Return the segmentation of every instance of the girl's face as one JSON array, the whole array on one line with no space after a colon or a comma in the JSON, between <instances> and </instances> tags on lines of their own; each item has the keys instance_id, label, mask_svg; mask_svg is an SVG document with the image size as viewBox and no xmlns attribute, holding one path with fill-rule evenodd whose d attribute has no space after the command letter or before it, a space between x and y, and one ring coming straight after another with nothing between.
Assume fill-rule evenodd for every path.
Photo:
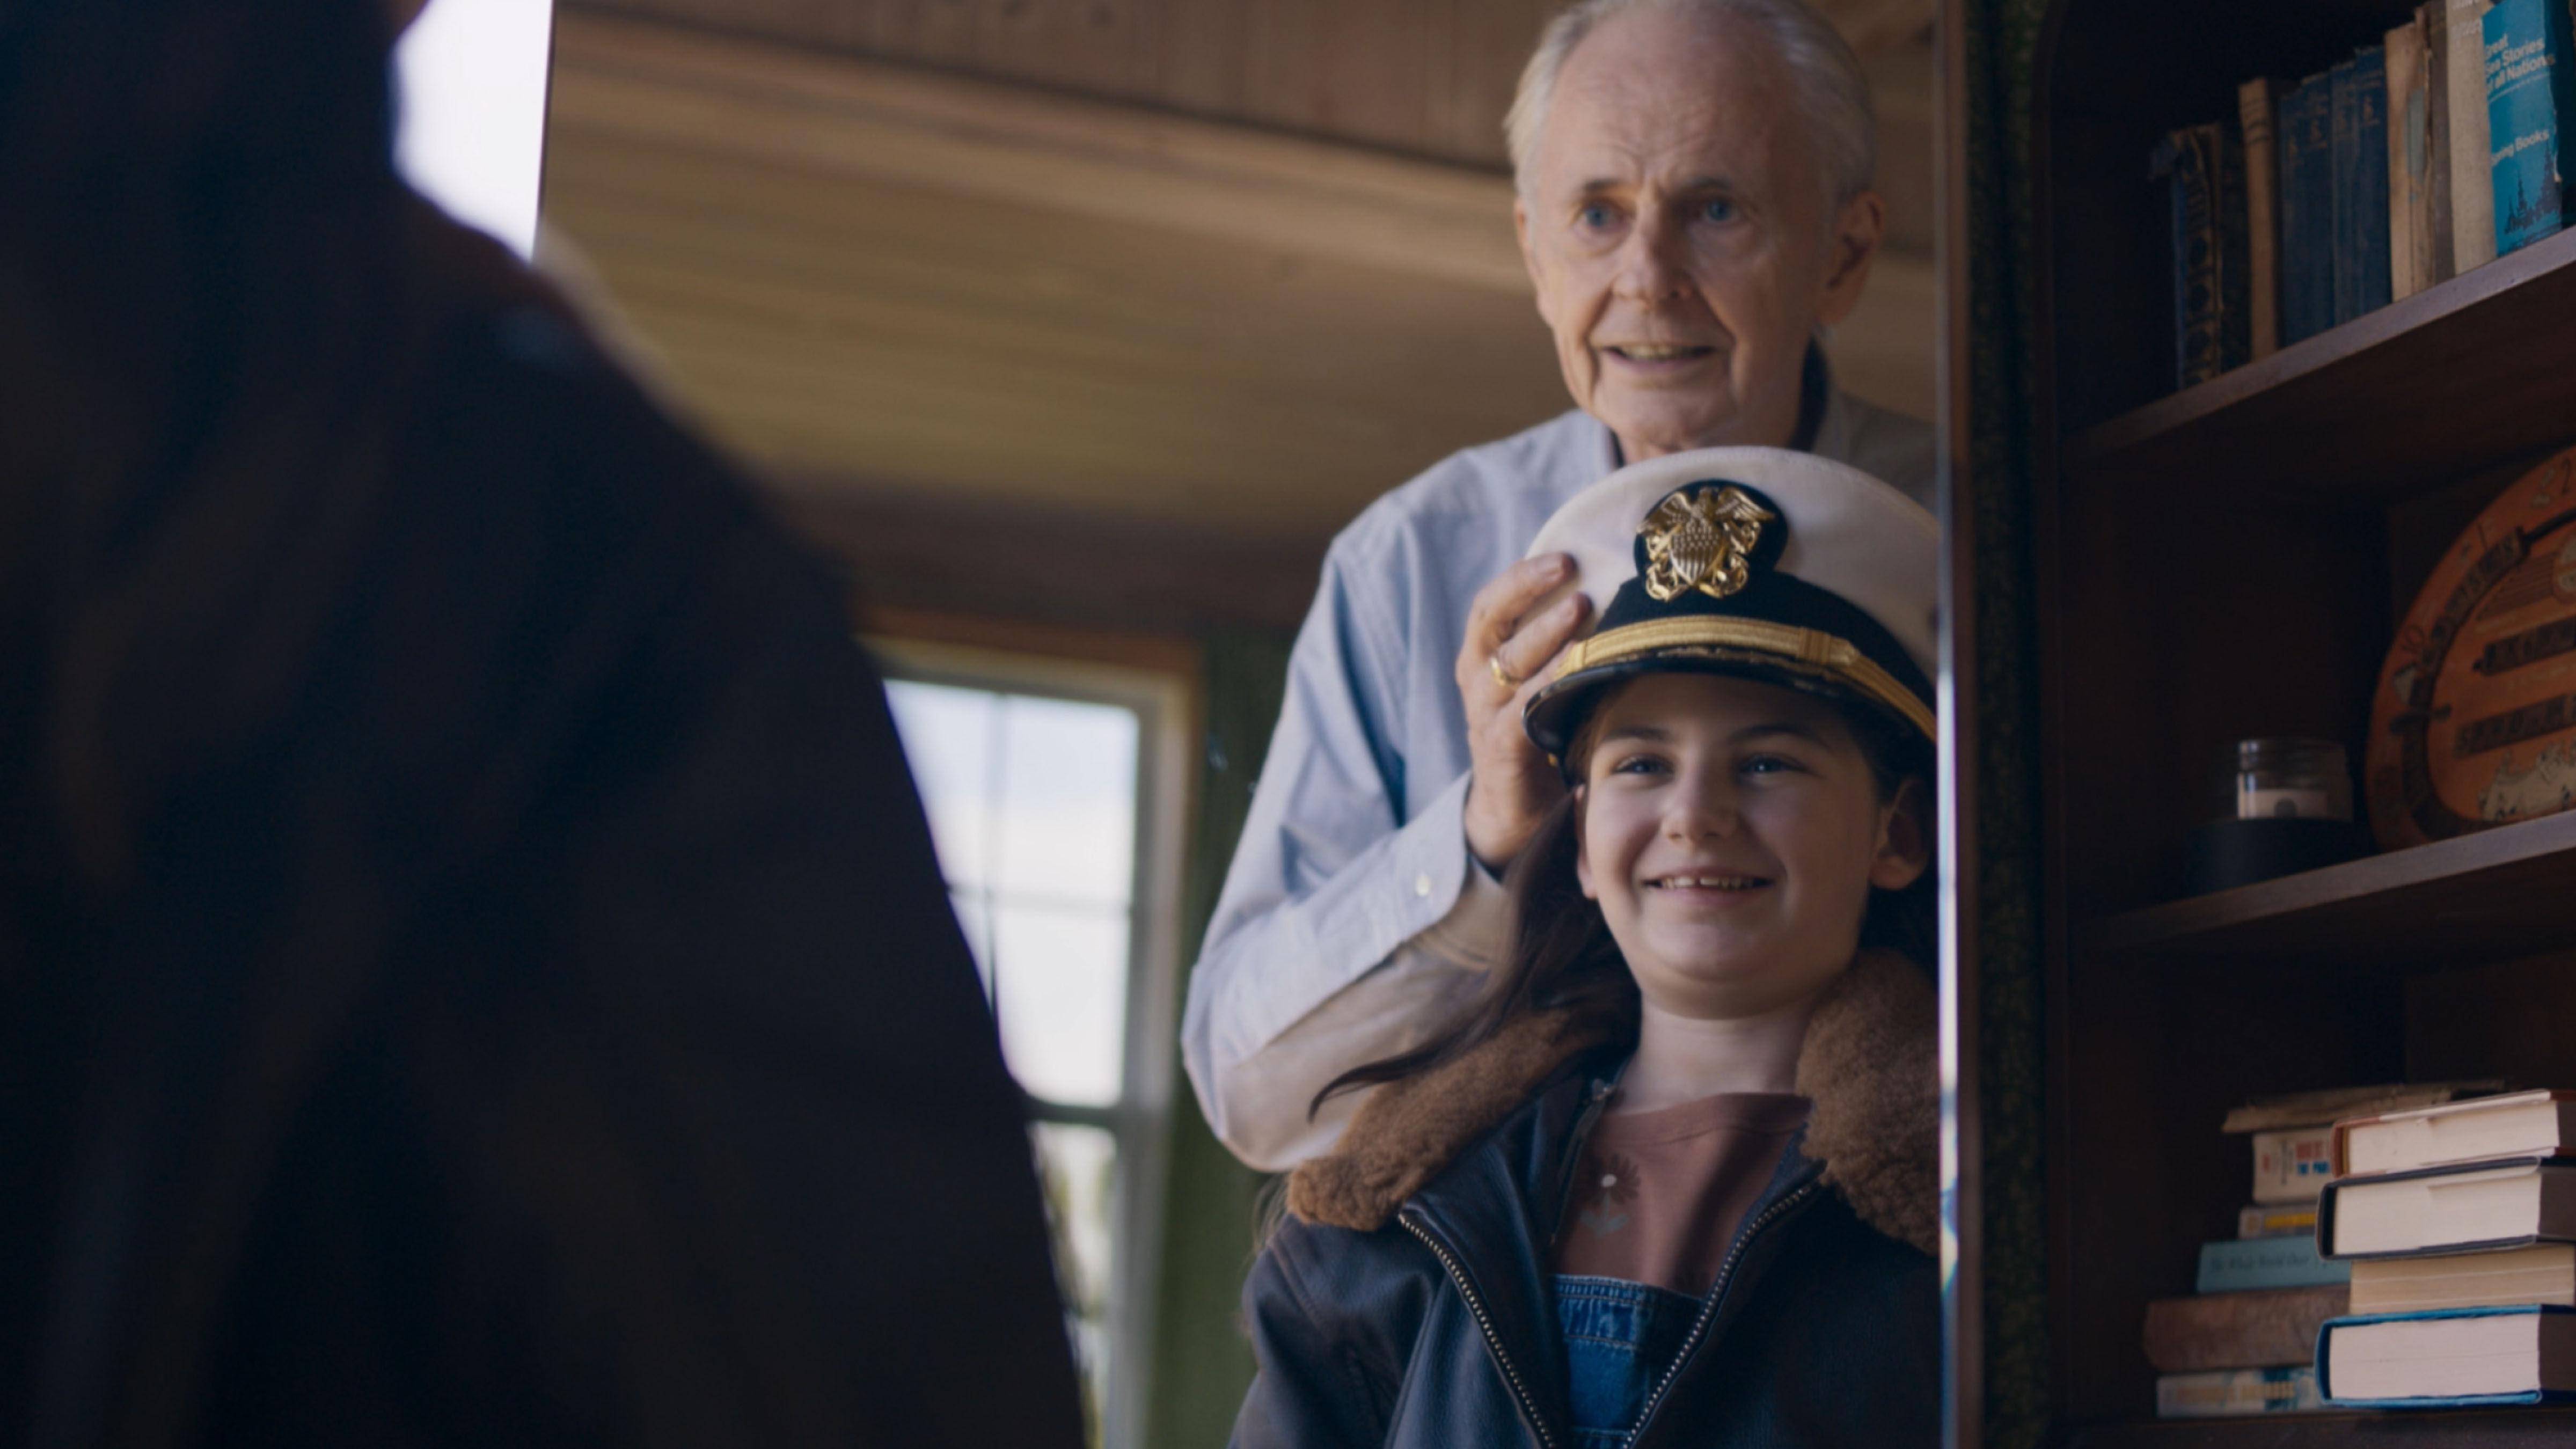
<instances>
[{"instance_id":1,"label":"girl's face","mask_svg":"<svg viewBox=\"0 0 2576 1449\"><path fill-rule=\"evenodd\" d=\"M1923 871L1929 851L1912 781L1892 801L1882 802L1866 755L1833 705L1789 688L1711 674L1664 673L1641 676L1603 702L1581 790L1577 876L1585 896L1596 900L1647 1002L1670 1014L1697 1019L1742 1019L1786 1008L1817 993L1850 963L1871 888L1902 889Z\"/></svg>"}]
</instances>

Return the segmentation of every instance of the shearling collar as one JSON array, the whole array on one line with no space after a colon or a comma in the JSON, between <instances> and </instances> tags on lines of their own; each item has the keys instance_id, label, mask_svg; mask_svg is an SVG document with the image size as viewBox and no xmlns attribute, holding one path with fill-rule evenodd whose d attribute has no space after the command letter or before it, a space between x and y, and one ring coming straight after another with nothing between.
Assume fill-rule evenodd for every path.
<instances>
[{"instance_id":1,"label":"shearling collar","mask_svg":"<svg viewBox=\"0 0 2576 1449\"><path fill-rule=\"evenodd\" d=\"M1800 1148L1870 1227L1931 1254L1938 1251L1938 1126L1937 1003L1926 975L1899 955L1868 951L1830 988L1810 1018L1796 1067L1795 1088L1813 1104ZM1369 1232L1521 1103L1567 1060L1612 1038L1616 1026L1555 1011L1521 1018L1479 1047L1442 1067L1380 1087L1352 1118L1333 1152L1296 1168L1289 1181L1287 1207L1304 1220Z\"/></svg>"}]
</instances>

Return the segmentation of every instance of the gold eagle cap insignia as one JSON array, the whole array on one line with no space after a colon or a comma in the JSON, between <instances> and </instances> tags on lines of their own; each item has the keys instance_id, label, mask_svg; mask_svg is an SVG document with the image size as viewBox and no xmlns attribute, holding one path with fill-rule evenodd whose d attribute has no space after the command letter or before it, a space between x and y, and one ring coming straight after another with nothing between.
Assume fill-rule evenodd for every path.
<instances>
[{"instance_id":1,"label":"gold eagle cap insignia","mask_svg":"<svg viewBox=\"0 0 2576 1449\"><path fill-rule=\"evenodd\" d=\"M1777 518L1736 486L1701 486L1669 494L1646 518L1638 530L1647 543L1647 566L1642 580L1650 597L1666 603L1694 589L1720 600L1742 590L1750 581L1749 558L1759 543L1763 525Z\"/></svg>"}]
</instances>

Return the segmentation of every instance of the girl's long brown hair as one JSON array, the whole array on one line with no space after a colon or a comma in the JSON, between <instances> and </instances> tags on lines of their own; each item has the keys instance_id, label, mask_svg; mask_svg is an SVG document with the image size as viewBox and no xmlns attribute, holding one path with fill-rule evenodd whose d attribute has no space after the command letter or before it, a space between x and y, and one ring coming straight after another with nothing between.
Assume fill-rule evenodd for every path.
<instances>
[{"instance_id":1,"label":"girl's long brown hair","mask_svg":"<svg viewBox=\"0 0 2576 1449\"><path fill-rule=\"evenodd\" d=\"M1576 878L1579 797L1570 792L1549 813L1504 876L1512 913L1506 958L1464 1010L1417 1048L1351 1069L1327 1084L1310 1103L1309 1117L1336 1093L1407 1078L1453 1061L1493 1038L1509 1023L1535 1011L1569 1010L1579 1018L1610 1023L1618 1040L1633 1042L1639 1010L1639 992L1597 903L1583 896ZM1881 803L1893 801L1910 780L1923 792L1926 836L1933 826L1930 747L1919 735L1865 707L1837 704L1869 764ZM1894 950L1923 966L1937 959L1937 883L1929 867L1904 891L1871 890L1859 940L1860 947ZM1586 732L1578 732L1570 757L1578 777L1590 752ZM1591 708L1596 719L1607 694Z\"/></svg>"}]
</instances>

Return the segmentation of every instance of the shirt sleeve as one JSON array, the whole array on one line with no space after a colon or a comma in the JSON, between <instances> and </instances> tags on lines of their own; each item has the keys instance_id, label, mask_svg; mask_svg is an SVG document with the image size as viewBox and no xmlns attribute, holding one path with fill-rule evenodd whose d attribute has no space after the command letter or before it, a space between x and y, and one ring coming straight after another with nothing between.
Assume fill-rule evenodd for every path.
<instances>
[{"instance_id":1,"label":"shirt sleeve","mask_svg":"<svg viewBox=\"0 0 2576 1449\"><path fill-rule=\"evenodd\" d=\"M1474 862L1462 835L1466 777L1454 780L1409 821L1401 818L1405 762L1386 722L1399 716L1405 651L1385 569L1338 546L1291 656L1282 713L1188 995L1183 1027L1184 1065L1216 1136L1254 1167L1280 1171L1328 1146L1354 1102L1342 1097L1310 1121L1308 1103L1327 1082L1353 1066L1407 1049L1470 994L1502 948L1503 890Z\"/></svg>"}]
</instances>

